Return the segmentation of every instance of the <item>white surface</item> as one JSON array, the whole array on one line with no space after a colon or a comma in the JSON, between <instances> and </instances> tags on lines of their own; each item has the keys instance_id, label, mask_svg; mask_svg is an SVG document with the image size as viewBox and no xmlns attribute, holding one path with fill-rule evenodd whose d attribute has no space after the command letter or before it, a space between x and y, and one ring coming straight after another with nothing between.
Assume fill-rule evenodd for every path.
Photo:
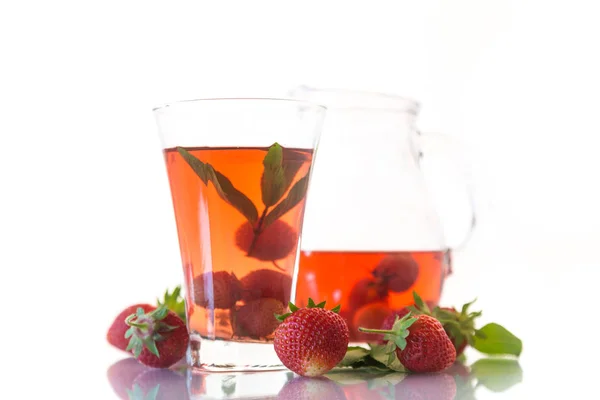
<instances>
[{"instance_id":1,"label":"white surface","mask_svg":"<svg viewBox=\"0 0 600 400\"><path fill-rule=\"evenodd\" d=\"M477 296L486 320L498 320L524 338L523 362L524 380L507 398L531 398L550 393L585 399L599 351L590 345L597 322L586 317L597 301L600 225L598 174L600 63L597 54L599 32L597 4L590 1L406 1L362 3L307 1L292 5L282 2L201 2L113 1L91 2L59 1L3 2L0 6L0 122L3 150L0 159L0 292L8 311L1 328L3 393L22 398L112 398L105 376L106 368L120 356L105 345L103 335L113 315L126 304L148 300L181 280L174 220L157 132L150 108L174 100L210 96L281 95L298 84L386 91L419 98L424 106L419 125L425 131L447 132L467 143L474 160L481 210L479 228L468 247L455 256L455 273L446 286L444 301L457 304Z\"/></svg>"}]
</instances>

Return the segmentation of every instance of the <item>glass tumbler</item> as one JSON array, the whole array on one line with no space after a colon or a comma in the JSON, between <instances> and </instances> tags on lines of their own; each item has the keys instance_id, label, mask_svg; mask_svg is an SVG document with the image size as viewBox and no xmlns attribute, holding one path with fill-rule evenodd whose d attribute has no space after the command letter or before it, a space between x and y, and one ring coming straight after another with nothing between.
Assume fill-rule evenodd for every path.
<instances>
[{"instance_id":1,"label":"glass tumbler","mask_svg":"<svg viewBox=\"0 0 600 400\"><path fill-rule=\"evenodd\" d=\"M203 99L174 103L154 109L163 149L175 216L184 275L187 309L187 323L190 334L189 364L196 368L209 371L246 371L283 368L273 348L273 334L278 324L274 314L284 313L293 297L305 202L315 150L326 109L308 102L282 99Z\"/></svg>"}]
</instances>

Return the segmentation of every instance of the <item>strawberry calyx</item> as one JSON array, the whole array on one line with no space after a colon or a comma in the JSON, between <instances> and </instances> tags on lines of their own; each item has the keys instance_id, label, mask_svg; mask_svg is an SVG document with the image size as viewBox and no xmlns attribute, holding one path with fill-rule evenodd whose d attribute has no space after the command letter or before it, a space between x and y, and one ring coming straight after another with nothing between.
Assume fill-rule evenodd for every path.
<instances>
[{"instance_id":1,"label":"strawberry calyx","mask_svg":"<svg viewBox=\"0 0 600 400\"><path fill-rule=\"evenodd\" d=\"M471 312L469 309L477 299L463 305L459 312L454 308L437 306L431 311L416 292L413 292L413 296L415 305L408 308L415 314L423 314L431 316L437 319L443 325L444 329L451 338L457 349L465 343L472 346L474 342L474 337L484 338L484 334L475 328L475 320L482 315L482 311Z\"/></svg>"},{"instance_id":2,"label":"strawberry calyx","mask_svg":"<svg viewBox=\"0 0 600 400\"><path fill-rule=\"evenodd\" d=\"M126 351L132 351L135 358L139 357L145 347L155 356L160 357L156 344L157 342L165 339L162 333L168 332L178 328L169 325L161 321L168 315L169 309L163 305L147 313L140 307L136 311L136 313L129 316L125 319L125 323L130 327L125 334L125 339L130 339Z\"/></svg>"},{"instance_id":3,"label":"strawberry calyx","mask_svg":"<svg viewBox=\"0 0 600 400\"><path fill-rule=\"evenodd\" d=\"M283 314L275 314L276 319L280 321L284 321L287 317L291 315L300 309L290 301L288 305L290 312ZM326 304L326 300L317 304L314 302L312 298L308 298L308 304L306 308L319 308L324 309ZM337 306L330 310L335 313L339 313L342 306L338 304Z\"/></svg>"},{"instance_id":4,"label":"strawberry calyx","mask_svg":"<svg viewBox=\"0 0 600 400\"><path fill-rule=\"evenodd\" d=\"M181 286L177 285L171 294L168 289L166 290L162 300L157 298L157 303L158 307L163 306L167 307L171 311L175 313L184 321L186 321L186 317L185 312L186 308L184 299L181 295Z\"/></svg>"},{"instance_id":5,"label":"strawberry calyx","mask_svg":"<svg viewBox=\"0 0 600 400\"><path fill-rule=\"evenodd\" d=\"M384 340L387 340L384 351L388 356L388 364L392 363L394 359L396 349L405 350L407 343L406 339L410 333L408 329L418 320L409 312L401 318L397 316L391 330L373 329L359 327L358 330L365 333L380 334L384 334Z\"/></svg>"}]
</instances>

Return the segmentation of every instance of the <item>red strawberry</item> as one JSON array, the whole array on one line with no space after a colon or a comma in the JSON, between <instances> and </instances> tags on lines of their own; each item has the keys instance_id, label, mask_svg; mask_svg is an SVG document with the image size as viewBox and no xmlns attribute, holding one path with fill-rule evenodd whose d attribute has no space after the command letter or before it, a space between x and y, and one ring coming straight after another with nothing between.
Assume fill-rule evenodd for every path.
<instances>
[{"instance_id":1,"label":"red strawberry","mask_svg":"<svg viewBox=\"0 0 600 400\"><path fill-rule=\"evenodd\" d=\"M387 289L372 279L368 278L363 278L354 284L349 294L348 302L348 306L350 310L354 311L367 304L386 300L388 296Z\"/></svg>"},{"instance_id":2,"label":"red strawberry","mask_svg":"<svg viewBox=\"0 0 600 400\"><path fill-rule=\"evenodd\" d=\"M415 306L412 310L418 313L429 315L434 317L441 322L447 334L454 346L458 357L462 354L469 343L473 343L474 337L478 334L475 325L475 320L481 315L481 311L475 312L469 312L469 307L473 304L475 300L465 304L459 313L454 307L434 307L432 311L416 293L412 293L415 300Z\"/></svg>"},{"instance_id":3,"label":"red strawberry","mask_svg":"<svg viewBox=\"0 0 600 400\"><path fill-rule=\"evenodd\" d=\"M371 303L359 308L354 315L352 321L353 330L357 331L355 338L361 341L368 341L376 339L373 335L366 333L358 332L357 330L360 326L375 327L380 327L385 319L392 312L386 303Z\"/></svg>"},{"instance_id":4,"label":"red strawberry","mask_svg":"<svg viewBox=\"0 0 600 400\"><path fill-rule=\"evenodd\" d=\"M107 341L116 348L126 351L130 340L125 338L125 334L130 327L125 322L126 318L137 311L138 308L142 308L144 312L148 312L154 310L156 307L149 304L137 304L126 308L119 314L117 316L109 328L107 334Z\"/></svg>"},{"instance_id":5,"label":"red strawberry","mask_svg":"<svg viewBox=\"0 0 600 400\"><path fill-rule=\"evenodd\" d=\"M393 330L384 330L359 328L360 332L365 332L385 334L388 340L387 349L389 353L395 351L397 357L404 367L413 372L438 372L444 370L453 364L456 358L456 352L453 344L446 334L442 325L438 320L430 316L422 314L414 317L409 313L394 323Z\"/></svg>"},{"instance_id":6,"label":"red strawberry","mask_svg":"<svg viewBox=\"0 0 600 400\"><path fill-rule=\"evenodd\" d=\"M240 280L242 289L241 297L246 302L262 298L274 298L285 304L289 303L292 284L292 278L288 275L277 271L266 269L260 269L251 272Z\"/></svg>"},{"instance_id":7,"label":"red strawberry","mask_svg":"<svg viewBox=\"0 0 600 400\"><path fill-rule=\"evenodd\" d=\"M278 300L271 298L264 298L251 301L238 309L235 314L234 333L239 336L248 336L258 338L265 337L273 333L280 323L274 316L274 313L278 315L283 314L285 309L282 303Z\"/></svg>"},{"instance_id":8,"label":"red strawberry","mask_svg":"<svg viewBox=\"0 0 600 400\"><path fill-rule=\"evenodd\" d=\"M388 314L381 324L379 329L384 330L391 330L396 320L403 317L411 311L407 307L394 311ZM381 344L385 344L386 340L382 337L377 342ZM367 326L366 324L362 326Z\"/></svg>"},{"instance_id":9,"label":"red strawberry","mask_svg":"<svg viewBox=\"0 0 600 400\"><path fill-rule=\"evenodd\" d=\"M411 288L418 276L419 270L419 265L410 254L404 253L389 255L383 258L372 272L373 276L386 287L393 292L404 292Z\"/></svg>"},{"instance_id":10,"label":"red strawberry","mask_svg":"<svg viewBox=\"0 0 600 400\"><path fill-rule=\"evenodd\" d=\"M240 297L240 283L234 274L224 271L213 272L211 271L195 277L193 281L193 297L196 304L202 307L224 309L228 309L234 306Z\"/></svg>"},{"instance_id":11,"label":"red strawberry","mask_svg":"<svg viewBox=\"0 0 600 400\"><path fill-rule=\"evenodd\" d=\"M130 327L124 337L130 338L128 348L141 363L156 368L168 368L182 359L186 352L189 339L188 333L184 321L176 314L164 307L160 307L152 311L145 313L141 307L136 313L129 316L125 321Z\"/></svg>"},{"instance_id":12,"label":"red strawberry","mask_svg":"<svg viewBox=\"0 0 600 400\"><path fill-rule=\"evenodd\" d=\"M290 225L285 222L280 220L276 220L265 228L264 230L256 235L253 226L248 222L242 224L236 231L235 238L237 247L243 251L249 256L264 261L273 261L285 258L295 249L298 238L298 234Z\"/></svg>"},{"instance_id":13,"label":"red strawberry","mask_svg":"<svg viewBox=\"0 0 600 400\"><path fill-rule=\"evenodd\" d=\"M286 367L299 375L312 377L319 376L327 372L337 365L345 356L349 340L349 330L343 318L338 314L339 306L331 310L324 309L325 301L316 305L311 298L309 299L307 308L298 309L295 305L290 304L291 313L280 316L279 319L283 321L275 331L274 342L274 348L279 358Z\"/></svg>"}]
</instances>

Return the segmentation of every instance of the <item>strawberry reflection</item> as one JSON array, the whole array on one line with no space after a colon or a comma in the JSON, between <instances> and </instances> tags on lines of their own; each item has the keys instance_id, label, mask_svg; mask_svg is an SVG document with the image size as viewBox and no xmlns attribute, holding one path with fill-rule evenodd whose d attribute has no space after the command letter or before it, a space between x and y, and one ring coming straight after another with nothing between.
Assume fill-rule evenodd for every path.
<instances>
[{"instance_id":1,"label":"strawberry reflection","mask_svg":"<svg viewBox=\"0 0 600 400\"><path fill-rule=\"evenodd\" d=\"M186 379L181 366L175 366L169 369L158 369L146 367L133 358L127 358L117 362L109 367L107 374L110 383L118 398L126 400L149 400L178 399L185 400L189 399L186 383Z\"/></svg>"},{"instance_id":2,"label":"strawberry reflection","mask_svg":"<svg viewBox=\"0 0 600 400\"><path fill-rule=\"evenodd\" d=\"M478 393L487 391L498 392L505 392L522 381L522 370L517 360L513 359L491 358L483 358L468 366L458 362L443 372L428 374L410 374L373 369L337 369L325 375L342 388L346 399L350 400L367 399L399 399L476 400Z\"/></svg>"}]
</instances>

